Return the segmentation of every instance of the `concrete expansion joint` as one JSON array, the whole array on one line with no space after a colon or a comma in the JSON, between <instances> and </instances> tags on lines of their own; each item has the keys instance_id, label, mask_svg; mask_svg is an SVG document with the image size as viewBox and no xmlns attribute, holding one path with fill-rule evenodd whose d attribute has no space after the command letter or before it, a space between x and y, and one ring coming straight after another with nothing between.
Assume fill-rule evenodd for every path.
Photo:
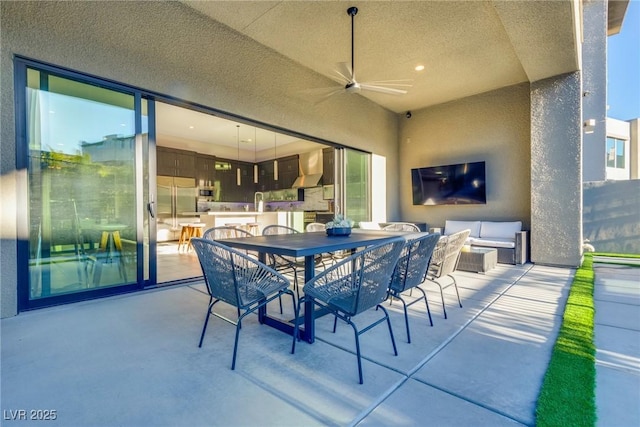
<instances>
[{"instance_id":1,"label":"concrete expansion joint","mask_svg":"<svg viewBox=\"0 0 640 427\"><path fill-rule=\"evenodd\" d=\"M520 275L514 282L503 290L484 307L457 330L441 344L417 364L406 374L390 367L386 367L405 376L394 384L369 406L362 411L358 416L353 419L349 426L354 427L363 420L388 398L417 373L417 372L450 343L476 319L483 313L502 296L515 285L533 268L533 263L520 274ZM524 425L528 425L525 421L517 419L507 414L479 402L473 401L444 389L416 378L415 380L460 399L515 421ZM378 362L368 359L367 360L380 365Z\"/></svg>"}]
</instances>

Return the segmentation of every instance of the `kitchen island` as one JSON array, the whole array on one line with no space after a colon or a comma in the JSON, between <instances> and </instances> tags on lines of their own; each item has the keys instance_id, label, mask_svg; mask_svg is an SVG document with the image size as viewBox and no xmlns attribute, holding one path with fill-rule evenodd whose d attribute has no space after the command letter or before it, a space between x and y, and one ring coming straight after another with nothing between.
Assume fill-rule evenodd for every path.
<instances>
[{"instance_id":1,"label":"kitchen island","mask_svg":"<svg viewBox=\"0 0 640 427\"><path fill-rule=\"evenodd\" d=\"M227 224L238 224L245 225L249 223L259 223L259 235L265 227L271 225L283 225L292 227L301 232L304 232L303 212L297 211L283 211L265 212L243 211L209 211L207 212L183 212L182 215L199 217L201 222L206 224L204 230L214 227L224 226Z\"/></svg>"}]
</instances>

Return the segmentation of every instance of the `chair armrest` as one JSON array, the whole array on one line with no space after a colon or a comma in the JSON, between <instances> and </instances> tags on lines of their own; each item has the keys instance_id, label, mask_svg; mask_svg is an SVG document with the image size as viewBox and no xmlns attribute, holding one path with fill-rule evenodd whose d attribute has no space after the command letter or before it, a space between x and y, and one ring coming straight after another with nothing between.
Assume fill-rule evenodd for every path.
<instances>
[{"instance_id":1,"label":"chair armrest","mask_svg":"<svg viewBox=\"0 0 640 427\"><path fill-rule=\"evenodd\" d=\"M520 231L515 234L515 264L525 264L528 260L528 231Z\"/></svg>"}]
</instances>

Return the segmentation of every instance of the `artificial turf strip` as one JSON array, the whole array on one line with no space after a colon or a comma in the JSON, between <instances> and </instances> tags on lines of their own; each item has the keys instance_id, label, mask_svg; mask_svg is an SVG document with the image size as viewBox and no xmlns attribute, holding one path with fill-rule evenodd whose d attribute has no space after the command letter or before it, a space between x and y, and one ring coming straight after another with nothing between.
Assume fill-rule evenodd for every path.
<instances>
[{"instance_id":1,"label":"artificial turf strip","mask_svg":"<svg viewBox=\"0 0 640 427\"><path fill-rule=\"evenodd\" d=\"M536 408L536 426L561 426L565 427L594 426L596 421L595 388L594 303L593 297L594 283L593 260L591 254L586 254L582 266L577 270L571 287L558 337L553 350L550 363L546 372Z\"/></svg>"}]
</instances>

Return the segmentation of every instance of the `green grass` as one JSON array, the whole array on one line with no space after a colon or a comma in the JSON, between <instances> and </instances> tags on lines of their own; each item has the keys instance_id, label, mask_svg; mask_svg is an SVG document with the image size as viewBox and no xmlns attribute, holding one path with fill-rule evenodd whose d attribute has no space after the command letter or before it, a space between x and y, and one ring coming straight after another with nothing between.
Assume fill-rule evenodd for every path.
<instances>
[{"instance_id":1,"label":"green grass","mask_svg":"<svg viewBox=\"0 0 640 427\"><path fill-rule=\"evenodd\" d=\"M599 253L597 252L590 255L597 256L613 257L632 258L636 259L640 258L640 254L630 254L610 253Z\"/></svg>"},{"instance_id":2,"label":"green grass","mask_svg":"<svg viewBox=\"0 0 640 427\"><path fill-rule=\"evenodd\" d=\"M536 426L561 426L565 427L594 426L596 421L595 392L595 349L593 335L595 310L593 296L594 287L593 254L586 254L582 265L576 272L565 309L563 320L538 399L536 411Z\"/></svg>"}]
</instances>

